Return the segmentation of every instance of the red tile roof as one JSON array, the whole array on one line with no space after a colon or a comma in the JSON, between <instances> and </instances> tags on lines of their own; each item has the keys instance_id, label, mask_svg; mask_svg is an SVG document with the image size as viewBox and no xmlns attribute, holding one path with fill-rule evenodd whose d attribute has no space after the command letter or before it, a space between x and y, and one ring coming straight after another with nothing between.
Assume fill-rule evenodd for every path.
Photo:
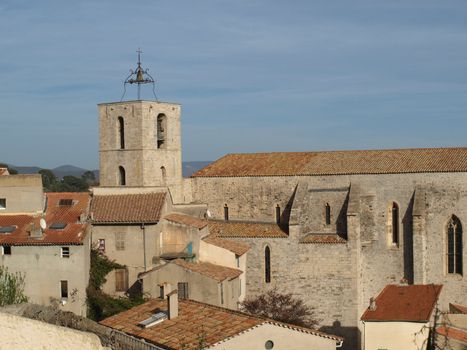
<instances>
[{"instance_id":1,"label":"red tile roof","mask_svg":"<svg viewBox=\"0 0 467 350\"><path fill-rule=\"evenodd\" d=\"M222 238L226 237L249 238L287 238L288 234L278 225L274 223L266 223L231 221L218 221L210 220L208 223L210 233Z\"/></svg>"},{"instance_id":2,"label":"red tile roof","mask_svg":"<svg viewBox=\"0 0 467 350\"><path fill-rule=\"evenodd\" d=\"M40 238L34 238L30 237L33 223L36 230L40 229L40 223L41 215L19 215L15 214L9 215L0 215L0 227L11 226L16 226L16 228L12 233L6 234L0 234L0 245L45 245L82 244L86 234L86 230L88 226L84 221L80 223L80 215L86 220L87 211L90 199L90 195L86 192L80 193L46 193L47 199L47 206L45 216L47 227ZM65 228L61 230L50 229L50 224L62 222L67 224ZM72 199L74 204L71 206L59 206L58 204L60 199Z\"/></svg>"},{"instance_id":3,"label":"red tile roof","mask_svg":"<svg viewBox=\"0 0 467 350\"><path fill-rule=\"evenodd\" d=\"M250 246L246 244L239 242L218 237L213 234L211 234L204 238L203 239L206 243L211 244L230 251L239 256L240 256L246 253L250 248Z\"/></svg>"},{"instance_id":4,"label":"red tile roof","mask_svg":"<svg viewBox=\"0 0 467 350\"><path fill-rule=\"evenodd\" d=\"M467 172L467 147L454 148L404 149L382 150L330 151L316 152L287 152L240 154L228 154L193 174L192 177L227 177L250 176L286 176L309 175L335 175L368 174L413 173L452 172Z\"/></svg>"},{"instance_id":5,"label":"red tile roof","mask_svg":"<svg viewBox=\"0 0 467 350\"><path fill-rule=\"evenodd\" d=\"M451 312L456 313L467 314L467 306L462 305L453 303L449 303L449 307Z\"/></svg>"},{"instance_id":6,"label":"red tile roof","mask_svg":"<svg viewBox=\"0 0 467 350\"><path fill-rule=\"evenodd\" d=\"M221 282L227 279L231 280L240 276L243 272L240 270L210 263L206 262L200 262L192 263L181 259L177 259L171 262L190 271L195 272Z\"/></svg>"},{"instance_id":7,"label":"red tile roof","mask_svg":"<svg viewBox=\"0 0 467 350\"><path fill-rule=\"evenodd\" d=\"M437 333L448 338L454 339L464 343L467 344L467 330L446 326L443 326L436 328L436 333Z\"/></svg>"},{"instance_id":8,"label":"red tile roof","mask_svg":"<svg viewBox=\"0 0 467 350\"><path fill-rule=\"evenodd\" d=\"M176 213L172 213L165 216L164 215L164 219L173 222L201 229L207 226L207 221L205 220L190 216L183 214Z\"/></svg>"},{"instance_id":9,"label":"red tile roof","mask_svg":"<svg viewBox=\"0 0 467 350\"><path fill-rule=\"evenodd\" d=\"M92 200L91 207L92 223L97 224L128 223L155 223L159 221L164 207L166 194L161 192L159 193L125 194L119 195L95 195Z\"/></svg>"},{"instance_id":10,"label":"red tile roof","mask_svg":"<svg viewBox=\"0 0 467 350\"><path fill-rule=\"evenodd\" d=\"M376 299L376 309L373 311L368 308L362 316L362 321L401 321L424 322L428 322L442 288L442 285L431 285L410 285L406 286L394 285L387 285L378 296Z\"/></svg>"},{"instance_id":11,"label":"red tile roof","mask_svg":"<svg viewBox=\"0 0 467 350\"><path fill-rule=\"evenodd\" d=\"M336 234L309 234L304 237L300 239L299 243L312 244L340 244L347 243L347 240Z\"/></svg>"},{"instance_id":12,"label":"red tile roof","mask_svg":"<svg viewBox=\"0 0 467 350\"><path fill-rule=\"evenodd\" d=\"M179 317L164 321L148 328L141 328L138 323L148 318L156 312L167 312L167 300L153 299L143 304L99 322L103 325L123 332L171 350L175 349L198 350L199 336L205 334L205 345L209 347L263 324L271 324L297 331L342 342L343 338L310 329L255 317L239 312L185 299L179 299Z\"/></svg>"}]
</instances>

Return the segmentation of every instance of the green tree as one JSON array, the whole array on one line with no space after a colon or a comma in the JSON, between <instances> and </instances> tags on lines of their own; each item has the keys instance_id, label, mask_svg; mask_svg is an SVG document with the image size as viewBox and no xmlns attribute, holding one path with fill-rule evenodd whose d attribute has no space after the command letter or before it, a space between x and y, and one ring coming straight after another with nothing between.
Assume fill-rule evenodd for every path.
<instances>
[{"instance_id":1,"label":"green tree","mask_svg":"<svg viewBox=\"0 0 467 350\"><path fill-rule=\"evenodd\" d=\"M81 177L87 184L91 186L96 184L96 178L94 173L95 172L87 170L89 171L84 172Z\"/></svg>"},{"instance_id":2,"label":"green tree","mask_svg":"<svg viewBox=\"0 0 467 350\"><path fill-rule=\"evenodd\" d=\"M7 168L9 173L13 175L18 174L18 171L17 170L12 168L5 163L0 163L0 168Z\"/></svg>"},{"instance_id":3,"label":"green tree","mask_svg":"<svg viewBox=\"0 0 467 350\"><path fill-rule=\"evenodd\" d=\"M42 181L44 189L47 191L52 191L52 192L56 189L57 185L58 182L56 177L52 171L48 169L42 169L37 172L42 176Z\"/></svg>"},{"instance_id":4,"label":"green tree","mask_svg":"<svg viewBox=\"0 0 467 350\"><path fill-rule=\"evenodd\" d=\"M89 189L89 185L87 183L84 179L69 175L70 176L64 176L62 180L61 179L59 189L57 192L84 192L88 190Z\"/></svg>"},{"instance_id":5,"label":"green tree","mask_svg":"<svg viewBox=\"0 0 467 350\"><path fill-rule=\"evenodd\" d=\"M24 295L25 277L22 273L10 273L6 267L0 266L0 306L23 303L28 301L28 298Z\"/></svg>"}]
</instances>

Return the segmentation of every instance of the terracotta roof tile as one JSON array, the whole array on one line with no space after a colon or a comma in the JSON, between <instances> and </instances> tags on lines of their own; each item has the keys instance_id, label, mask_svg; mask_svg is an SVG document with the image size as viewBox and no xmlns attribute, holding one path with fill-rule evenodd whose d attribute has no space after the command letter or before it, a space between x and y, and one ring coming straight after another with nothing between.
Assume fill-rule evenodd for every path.
<instances>
[{"instance_id":1,"label":"terracotta roof tile","mask_svg":"<svg viewBox=\"0 0 467 350\"><path fill-rule=\"evenodd\" d=\"M75 244L82 244L83 240L86 235L87 223L79 221L81 217L86 218L90 197L89 193L85 192L79 193L68 193L46 193L47 199L47 206L45 216L47 227L41 238L34 238L30 237L32 223L36 229L40 228L39 222L42 216L40 215L8 215L10 214L0 215L0 227L9 226L16 226L16 228L11 234L0 234L0 245L52 245ZM62 222L67 224L65 228L61 230L50 229L50 225L58 222ZM59 206L60 199L72 199L74 204L70 206Z\"/></svg>"},{"instance_id":2,"label":"terracotta roof tile","mask_svg":"<svg viewBox=\"0 0 467 350\"><path fill-rule=\"evenodd\" d=\"M467 314L467 306L462 305L453 303L449 303L449 307L451 312L456 313L458 313Z\"/></svg>"},{"instance_id":3,"label":"terracotta roof tile","mask_svg":"<svg viewBox=\"0 0 467 350\"><path fill-rule=\"evenodd\" d=\"M92 222L96 224L125 223L155 223L159 221L164 207L166 194L161 192L161 193L124 194L120 195L94 195L91 204Z\"/></svg>"},{"instance_id":4,"label":"terracotta roof tile","mask_svg":"<svg viewBox=\"0 0 467 350\"><path fill-rule=\"evenodd\" d=\"M339 341L343 338L327 334L310 329L254 317L243 313L184 299L179 299L179 314L176 318L164 321L148 328L141 328L138 323L148 318L156 312L167 312L167 300L153 299L143 304L108 318L100 322L102 325L116 329L154 344L172 349L180 349L184 347L188 350L198 349L199 336L203 333L208 347L261 325L267 323Z\"/></svg>"},{"instance_id":5,"label":"terracotta roof tile","mask_svg":"<svg viewBox=\"0 0 467 350\"><path fill-rule=\"evenodd\" d=\"M437 328L436 329L436 333L437 333L448 338L454 339L464 343L467 344L467 330L453 327L446 326L442 326Z\"/></svg>"},{"instance_id":6,"label":"terracotta roof tile","mask_svg":"<svg viewBox=\"0 0 467 350\"><path fill-rule=\"evenodd\" d=\"M223 266L210 263L206 262L200 262L192 263L181 259L177 259L170 262L186 269L198 273L216 280L221 282L227 279L231 280L240 276L243 272L240 270Z\"/></svg>"},{"instance_id":7,"label":"terracotta roof tile","mask_svg":"<svg viewBox=\"0 0 467 350\"><path fill-rule=\"evenodd\" d=\"M249 238L287 238L288 234L278 225L274 223L266 223L231 221L217 221L211 220L208 221L209 231L216 236L222 238L226 237Z\"/></svg>"},{"instance_id":8,"label":"terracotta roof tile","mask_svg":"<svg viewBox=\"0 0 467 350\"><path fill-rule=\"evenodd\" d=\"M429 319L442 288L442 285L410 285L406 286L394 285L387 285L378 296L376 299L376 310L367 309L362 316L362 321L402 321L427 322Z\"/></svg>"},{"instance_id":9,"label":"terracotta roof tile","mask_svg":"<svg viewBox=\"0 0 467 350\"><path fill-rule=\"evenodd\" d=\"M207 221L205 220L190 216L183 214L176 213L172 213L165 216L164 215L164 219L169 221L194 227L200 229L201 229L207 226Z\"/></svg>"},{"instance_id":10,"label":"terracotta roof tile","mask_svg":"<svg viewBox=\"0 0 467 350\"><path fill-rule=\"evenodd\" d=\"M203 239L204 242L214 245L228 250L239 256L240 256L246 253L250 248L250 246L246 244L239 242L218 237L214 234L210 234L210 235L204 238Z\"/></svg>"},{"instance_id":11,"label":"terracotta roof tile","mask_svg":"<svg viewBox=\"0 0 467 350\"><path fill-rule=\"evenodd\" d=\"M336 234L309 234L304 237L300 239L299 243L310 244L338 244L347 243L347 240Z\"/></svg>"},{"instance_id":12,"label":"terracotta roof tile","mask_svg":"<svg viewBox=\"0 0 467 350\"><path fill-rule=\"evenodd\" d=\"M412 173L441 172L467 172L467 147L454 148L403 149L383 150L328 151L318 152L287 152L240 154L230 154L223 157L193 174L192 177L226 177L249 176L286 176L309 175L334 175L367 174Z\"/></svg>"}]
</instances>

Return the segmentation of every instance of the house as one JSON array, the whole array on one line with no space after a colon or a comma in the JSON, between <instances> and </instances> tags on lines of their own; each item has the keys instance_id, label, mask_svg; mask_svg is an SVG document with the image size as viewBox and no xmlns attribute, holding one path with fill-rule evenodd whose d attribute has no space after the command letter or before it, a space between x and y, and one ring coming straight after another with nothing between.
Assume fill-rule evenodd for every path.
<instances>
[{"instance_id":1,"label":"house","mask_svg":"<svg viewBox=\"0 0 467 350\"><path fill-rule=\"evenodd\" d=\"M86 290L89 280L90 258L90 242L89 226L86 221L90 198L89 193L45 193L45 207L39 212L0 214L0 241L1 251L0 266L7 268L11 272L18 272L24 275L25 281L24 291L30 302L45 305L55 305L61 309L85 316L87 308L86 303ZM30 192L34 194L39 190L35 189Z\"/></svg>"},{"instance_id":2,"label":"house","mask_svg":"<svg viewBox=\"0 0 467 350\"><path fill-rule=\"evenodd\" d=\"M228 350L248 349L253 350L276 349L301 350L317 349L324 350L334 350L338 347L342 346L343 338L306 328L266 319L255 317L247 314L186 299L178 299L178 293L175 289L163 299L154 299L116 315L99 322L103 325L153 344L165 349L174 350L198 350L201 343L205 349Z\"/></svg>"},{"instance_id":3,"label":"house","mask_svg":"<svg viewBox=\"0 0 467 350\"><path fill-rule=\"evenodd\" d=\"M366 350L376 350L380 349L395 350L401 349L414 350L426 349L428 345L430 332L434 328L437 304L438 298L441 292L442 285L387 285L376 298L371 300L370 305L361 318L364 332L363 337L364 344L363 348Z\"/></svg>"},{"instance_id":4,"label":"house","mask_svg":"<svg viewBox=\"0 0 467 350\"><path fill-rule=\"evenodd\" d=\"M450 311L441 315L440 319L437 323L436 327L435 342L439 349L463 350L467 349L467 306L451 303L450 304Z\"/></svg>"}]
</instances>

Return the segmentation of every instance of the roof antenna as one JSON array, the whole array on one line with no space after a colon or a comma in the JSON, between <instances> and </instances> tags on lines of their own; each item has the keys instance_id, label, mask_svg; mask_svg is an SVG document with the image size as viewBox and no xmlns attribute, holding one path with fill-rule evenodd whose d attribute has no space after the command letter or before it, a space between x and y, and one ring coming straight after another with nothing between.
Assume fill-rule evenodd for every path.
<instances>
[{"instance_id":1,"label":"roof antenna","mask_svg":"<svg viewBox=\"0 0 467 350\"><path fill-rule=\"evenodd\" d=\"M158 100L155 91L155 81L153 77L149 73L149 69L143 69L141 65L141 55L142 51L140 48L136 51L138 54L138 58L137 67L134 72L131 68L130 71L130 75L125 79L124 84L124 89L123 94L120 101L123 101L126 91L126 85L129 84L134 85L132 84L137 84L137 99L140 100L141 98L141 84L152 84L152 92L157 102Z\"/></svg>"}]
</instances>

